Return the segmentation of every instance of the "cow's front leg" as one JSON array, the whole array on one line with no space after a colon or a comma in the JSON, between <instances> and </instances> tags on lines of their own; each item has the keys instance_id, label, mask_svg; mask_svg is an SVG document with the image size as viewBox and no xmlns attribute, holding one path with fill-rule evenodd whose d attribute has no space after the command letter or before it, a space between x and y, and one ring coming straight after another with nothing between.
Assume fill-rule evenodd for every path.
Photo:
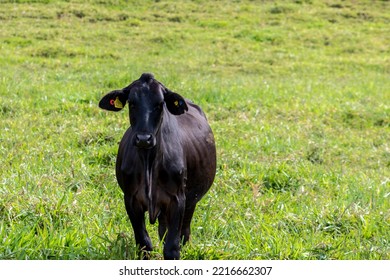
<instances>
[{"instance_id":1,"label":"cow's front leg","mask_svg":"<svg viewBox=\"0 0 390 280\"><path fill-rule=\"evenodd\" d=\"M147 259L148 257L148 252L152 251L152 244L150 238L146 229L144 215L145 211L140 203L133 197L124 195L124 198L126 210L131 222L133 229L136 243L139 247L142 258ZM143 252L145 254L142 256Z\"/></svg>"},{"instance_id":2,"label":"cow's front leg","mask_svg":"<svg viewBox=\"0 0 390 280\"><path fill-rule=\"evenodd\" d=\"M164 249L164 259L169 260L180 259L180 253L181 231L185 207L185 199L184 195L182 196L175 196L171 201L169 209L167 215L167 232L165 240Z\"/></svg>"}]
</instances>

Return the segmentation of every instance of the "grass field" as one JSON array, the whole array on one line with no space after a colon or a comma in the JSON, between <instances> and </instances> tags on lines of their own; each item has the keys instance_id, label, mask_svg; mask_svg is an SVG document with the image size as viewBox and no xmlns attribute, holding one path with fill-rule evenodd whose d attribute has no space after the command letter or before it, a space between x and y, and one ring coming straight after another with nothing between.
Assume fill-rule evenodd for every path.
<instances>
[{"instance_id":1,"label":"grass field","mask_svg":"<svg viewBox=\"0 0 390 280\"><path fill-rule=\"evenodd\" d=\"M192 240L181 250L184 259L390 259L390 24L390 1L314 0L276 1L122 1L118 0L82 1L7 1L0 1L0 259L134 259L136 252L132 231L114 175L117 145L129 123L127 109L119 113L104 112L96 105L104 93L125 86L145 72L151 72L169 88L200 104L206 113L216 136L218 157L217 176L212 189L198 205L192 224ZM162 245L158 240L156 226L147 225L155 246L152 259L162 259Z\"/></svg>"}]
</instances>

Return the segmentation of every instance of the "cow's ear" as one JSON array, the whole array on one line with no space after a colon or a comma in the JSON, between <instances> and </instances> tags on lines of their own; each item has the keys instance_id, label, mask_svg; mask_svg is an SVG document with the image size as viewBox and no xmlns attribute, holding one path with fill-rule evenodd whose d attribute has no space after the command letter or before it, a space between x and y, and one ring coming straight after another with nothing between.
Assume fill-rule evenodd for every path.
<instances>
[{"instance_id":1,"label":"cow's ear","mask_svg":"<svg viewBox=\"0 0 390 280\"><path fill-rule=\"evenodd\" d=\"M100 108L111 111L119 111L123 109L125 105L128 98L128 93L126 94L124 90L115 90L107 94L100 100L99 105Z\"/></svg>"},{"instance_id":2,"label":"cow's ear","mask_svg":"<svg viewBox=\"0 0 390 280\"><path fill-rule=\"evenodd\" d=\"M188 107L186 103L186 102L182 96L178 94L168 90L167 89L164 95L164 100L169 111L171 113L175 115L178 115L182 114L186 111L188 111Z\"/></svg>"}]
</instances>

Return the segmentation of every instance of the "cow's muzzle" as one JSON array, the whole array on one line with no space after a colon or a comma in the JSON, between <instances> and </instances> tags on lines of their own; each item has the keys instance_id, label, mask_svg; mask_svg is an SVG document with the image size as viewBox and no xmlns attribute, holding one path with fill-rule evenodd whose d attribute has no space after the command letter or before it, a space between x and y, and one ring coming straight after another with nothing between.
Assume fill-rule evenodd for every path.
<instances>
[{"instance_id":1,"label":"cow's muzzle","mask_svg":"<svg viewBox=\"0 0 390 280\"><path fill-rule=\"evenodd\" d=\"M156 142L155 141L155 136L154 138L152 134L136 134L134 143L137 148L145 149L149 149L155 146Z\"/></svg>"}]
</instances>

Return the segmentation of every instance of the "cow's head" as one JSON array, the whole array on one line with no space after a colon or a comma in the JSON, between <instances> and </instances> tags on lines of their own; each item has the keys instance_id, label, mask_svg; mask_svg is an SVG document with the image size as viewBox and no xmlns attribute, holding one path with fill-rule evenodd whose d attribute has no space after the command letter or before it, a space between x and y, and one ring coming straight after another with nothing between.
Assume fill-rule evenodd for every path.
<instances>
[{"instance_id":1,"label":"cow's head","mask_svg":"<svg viewBox=\"0 0 390 280\"><path fill-rule=\"evenodd\" d=\"M183 114L188 108L184 98L178 94L171 91L158 81L154 79L153 75L148 73L143 73L140 78L121 90L115 90L105 95L99 102L99 107L111 111L119 111L124 108L126 101L129 105L130 111L130 121L134 135L133 144L139 148L146 149L150 149L156 145L156 135L161 125L163 112L166 108L171 114L178 115Z\"/></svg>"}]
</instances>

